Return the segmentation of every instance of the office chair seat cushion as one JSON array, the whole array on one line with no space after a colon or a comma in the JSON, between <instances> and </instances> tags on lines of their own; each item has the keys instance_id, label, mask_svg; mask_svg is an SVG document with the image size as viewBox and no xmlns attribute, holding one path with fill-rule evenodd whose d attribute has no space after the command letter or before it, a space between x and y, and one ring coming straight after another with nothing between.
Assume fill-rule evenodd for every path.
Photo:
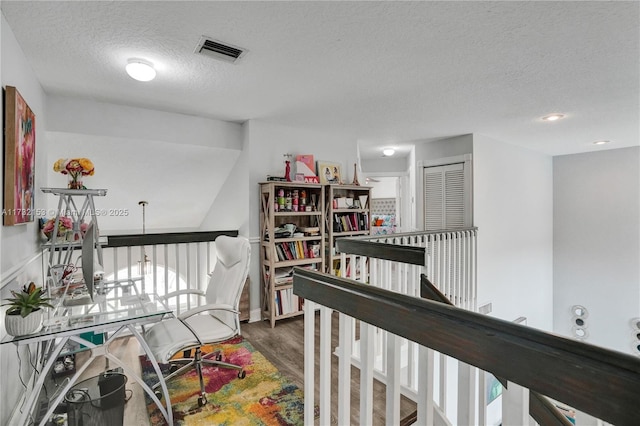
<instances>
[{"instance_id":1,"label":"office chair seat cushion","mask_svg":"<svg viewBox=\"0 0 640 426\"><path fill-rule=\"evenodd\" d=\"M186 349L200 346L200 343L185 325L180 320L173 318L159 323L150 328L145 334L145 339L150 348L151 352L159 363L166 363L177 353ZM189 325L197 334L203 344L216 343L221 342L236 336L239 332L228 326L213 316L205 314L206 315L195 315L185 320Z\"/></svg>"}]
</instances>

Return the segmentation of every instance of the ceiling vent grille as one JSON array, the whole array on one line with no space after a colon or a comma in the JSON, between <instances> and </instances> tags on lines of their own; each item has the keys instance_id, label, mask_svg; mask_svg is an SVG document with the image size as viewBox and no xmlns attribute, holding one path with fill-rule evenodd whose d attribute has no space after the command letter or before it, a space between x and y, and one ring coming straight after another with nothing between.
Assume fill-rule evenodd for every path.
<instances>
[{"instance_id":1,"label":"ceiling vent grille","mask_svg":"<svg viewBox=\"0 0 640 426\"><path fill-rule=\"evenodd\" d=\"M195 50L196 53L205 55L228 62L234 63L242 57L247 51L239 47L224 43L205 36L202 36Z\"/></svg>"}]
</instances>

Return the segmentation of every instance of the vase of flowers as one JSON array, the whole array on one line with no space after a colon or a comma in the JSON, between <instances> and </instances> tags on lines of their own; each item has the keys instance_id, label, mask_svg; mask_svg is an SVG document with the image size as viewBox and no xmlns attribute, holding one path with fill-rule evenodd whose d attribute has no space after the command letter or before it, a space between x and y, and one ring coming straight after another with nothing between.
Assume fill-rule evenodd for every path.
<instances>
[{"instance_id":1,"label":"vase of flowers","mask_svg":"<svg viewBox=\"0 0 640 426\"><path fill-rule=\"evenodd\" d=\"M94 176L94 164L87 158L77 158L65 159L63 158L56 161L53 167L53 170L69 177L68 188L71 189L87 189L83 184L83 176Z\"/></svg>"}]
</instances>

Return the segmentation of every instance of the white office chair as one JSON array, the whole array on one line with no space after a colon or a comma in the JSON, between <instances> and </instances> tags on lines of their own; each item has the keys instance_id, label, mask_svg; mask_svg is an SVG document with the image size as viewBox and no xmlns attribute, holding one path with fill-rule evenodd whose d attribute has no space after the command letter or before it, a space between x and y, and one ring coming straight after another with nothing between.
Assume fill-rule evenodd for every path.
<instances>
[{"instance_id":1,"label":"white office chair","mask_svg":"<svg viewBox=\"0 0 640 426\"><path fill-rule=\"evenodd\" d=\"M217 261L209 281L206 293L199 290L183 290L171 293L164 297L172 297L182 294L195 294L205 297L206 304L189 310L175 317L156 324L146 331L144 335L153 355L159 363L171 363L173 372L164 378L166 382L186 372L192 368L196 369L200 382L200 395L198 399L199 406L204 406L207 402L201 365L206 364L238 370L238 378L245 378L245 372L241 366L221 362L221 355L216 352L202 355L201 349L203 345L222 342L240 334L239 307L240 296L248 274L250 259L250 246L247 238L220 236L215 240ZM185 352L185 358L170 360L178 352ZM153 387L157 395L161 394L158 390L160 382ZM190 359L190 352L195 348L195 355ZM180 368L174 369L181 364Z\"/></svg>"}]
</instances>

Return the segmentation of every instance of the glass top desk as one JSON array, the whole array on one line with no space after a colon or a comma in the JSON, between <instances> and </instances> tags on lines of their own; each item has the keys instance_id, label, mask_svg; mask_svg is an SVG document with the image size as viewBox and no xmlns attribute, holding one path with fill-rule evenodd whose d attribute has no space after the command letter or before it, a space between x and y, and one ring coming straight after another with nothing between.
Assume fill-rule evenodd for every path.
<instances>
[{"instance_id":1,"label":"glass top desk","mask_svg":"<svg viewBox=\"0 0 640 426\"><path fill-rule=\"evenodd\" d=\"M28 395L18 425L27 425L47 376L51 371L56 359L62 354L69 352L69 347L77 347L71 351L87 350L91 352L89 359L78 369L59 393L56 399L49 404L49 409L39 424L44 426L52 415L54 410L63 400L67 392L96 357L103 355L108 360L123 368L128 377L137 381L159 408L170 426L174 425L168 391L158 364L143 337L136 327L160 321L166 316L174 314L155 294L137 294L134 285L117 283L103 287L103 294L94 294L94 301L86 305L66 306L58 304L56 315L46 319L42 328L37 332L29 335L16 337L8 336L2 339L1 344L13 343L17 345L38 344L42 345L39 360L41 371ZM109 352L109 345L123 330L128 330L138 341L150 360L159 379L166 404L166 409L153 391L132 368L128 366L117 357ZM101 333L106 332L108 337L100 345L82 338L81 334L90 332Z\"/></svg>"}]
</instances>

